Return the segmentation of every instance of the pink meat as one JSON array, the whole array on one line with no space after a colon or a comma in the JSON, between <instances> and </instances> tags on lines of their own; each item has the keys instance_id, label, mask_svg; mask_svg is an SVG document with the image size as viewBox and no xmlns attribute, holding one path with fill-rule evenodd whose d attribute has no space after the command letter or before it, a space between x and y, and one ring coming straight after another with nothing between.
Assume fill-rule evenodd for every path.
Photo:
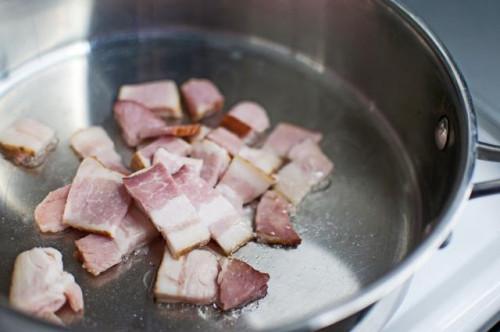
<instances>
[{"instance_id":1,"label":"pink meat","mask_svg":"<svg viewBox=\"0 0 500 332\"><path fill-rule=\"evenodd\" d=\"M292 208L288 202L280 195L274 191L267 191L261 199L257 207L255 221L257 238L263 243L276 244L295 246L301 243L301 239L300 238L293 228L290 218L289 213Z\"/></svg>"},{"instance_id":2,"label":"pink meat","mask_svg":"<svg viewBox=\"0 0 500 332\"><path fill-rule=\"evenodd\" d=\"M130 203L130 197L123 186L122 175L106 168L93 158L85 158L78 169L69 192L63 216L64 224L68 225L75 228L112 237L116 236L116 231L119 224L126 214Z\"/></svg>"},{"instance_id":3,"label":"pink meat","mask_svg":"<svg viewBox=\"0 0 500 332\"><path fill-rule=\"evenodd\" d=\"M132 101L117 101L114 106L114 116L122 131L122 135L128 146L135 147L140 143L141 139L138 134L142 131L148 131L163 127L165 126L165 122L147 108L142 105Z\"/></svg>"},{"instance_id":4,"label":"pink meat","mask_svg":"<svg viewBox=\"0 0 500 332\"><path fill-rule=\"evenodd\" d=\"M123 165L120 155L116 152L115 147L113 142L102 127L95 126L77 131L71 138L71 145L74 150L81 158L94 157L105 166L123 174L128 174L130 173Z\"/></svg>"},{"instance_id":5,"label":"pink meat","mask_svg":"<svg viewBox=\"0 0 500 332\"><path fill-rule=\"evenodd\" d=\"M92 234L86 236L76 241L75 244L79 255L83 262L83 266L87 271L96 276L113 266L122 262L123 258L131 253L135 250L147 244L158 236L158 232L144 213L132 205L127 214L121 222L116 232L115 238L111 238L100 235Z\"/></svg>"},{"instance_id":6,"label":"pink meat","mask_svg":"<svg viewBox=\"0 0 500 332\"><path fill-rule=\"evenodd\" d=\"M244 204L250 202L265 192L274 183L274 179L249 162L237 156L233 158L233 159L227 170L224 174L217 187L227 186L233 190L241 199Z\"/></svg>"},{"instance_id":7,"label":"pink meat","mask_svg":"<svg viewBox=\"0 0 500 332\"><path fill-rule=\"evenodd\" d=\"M172 256L168 250L165 250L164 256L158 272L154 289L155 298L160 302L175 303L179 302L195 304L208 304L216 302L217 296L217 278L219 271L219 266L216 255L207 250L197 250L192 251L185 255L176 259Z\"/></svg>"},{"instance_id":8,"label":"pink meat","mask_svg":"<svg viewBox=\"0 0 500 332\"><path fill-rule=\"evenodd\" d=\"M260 272L256 270L246 263L237 259L224 259L221 265L221 270L217 280L219 287L219 293L218 306L224 311L240 307L266 296L267 292L269 278L269 274Z\"/></svg>"},{"instance_id":9,"label":"pink meat","mask_svg":"<svg viewBox=\"0 0 500 332\"><path fill-rule=\"evenodd\" d=\"M228 151L232 156L238 155L239 151L246 145L240 138L223 127L219 127L210 132L207 136L207 140L208 139L214 142Z\"/></svg>"},{"instance_id":10,"label":"pink meat","mask_svg":"<svg viewBox=\"0 0 500 332\"><path fill-rule=\"evenodd\" d=\"M15 262L10 291L10 302L12 306L26 313L40 318L47 319L60 324L61 320L56 316L56 312L67 303L73 311L78 312L83 310L84 305L82 291L72 275L63 270L62 256L60 252L53 248L33 248L18 255Z\"/></svg>"},{"instance_id":11,"label":"pink meat","mask_svg":"<svg viewBox=\"0 0 500 332\"><path fill-rule=\"evenodd\" d=\"M183 140L179 138L168 136L164 136L158 138L150 143L140 147L133 156L131 166L133 169L137 170L151 166L151 160L155 153L158 149L162 148L174 154L181 156L185 156L190 153L192 148L190 144Z\"/></svg>"},{"instance_id":12,"label":"pink meat","mask_svg":"<svg viewBox=\"0 0 500 332\"><path fill-rule=\"evenodd\" d=\"M199 175L201 171L204 162L200 159L190 158L181 156L171 153L161 147L160 149L156 151L153 160L153 164L158 163L162 163L166 168L170 174L175 174L185 165L189 167L193 170L193 172Z\"/></svg>"},{"instance_id":13,"label":"pink meat","mask_svg":"<svg viewBox=\"0 0 500 332\"><path fill-rule=\"evenodd\" d=\"M190 79L181 86L181 92L186 103L188 112L193 120L197 121L214 113L221 111L224 103L224 98L216 86L211 81L204 79Z\"/></svg>"},{"instance_id":14,"label":"pink meat","mask_svg":"<svg viewBox=\"0 0 500 332\"><path fill-rule=\"evenodd\" d=\"M245 101L239 103L233 107L223 119L222 125L236 134L247 143L251 143L261 134L269 128L270 124L269 118L264 108L255 102Z\"/></svg>"},{"instance_id":15,"label":"pink meat","mask_svg":"<svg viewBox=\"0 0 500 332\"><path fill-rule=\"evenodd\" d=\"M35 209L34 214L35 221L42 232L59 232L67 228L67 225L63 224L63 216L64 210L71 185L67 185L50 192L44 199Z\"/></svg>"},{"instance_id":16,"label":"pink meat","mask_svg":"<svg viewBox=\"0 0 500 332\"><path fill-rule=\"evenodd\" d=\"M173 81L164 80L160 81L155 81L121 86L118 97L119 100L134 101L143 105L151 110L158 115L163 117L180 118L182 117L182 112L180 102L180 98L176 83Z\"/></svg>"},{"instance_id":17,"label":"pink meat","mask_svg":"<svg viewBox=\"0 0 500 332\"><path fill-rule=\"evenodd\" d=\"M317 143L321 141L322 137L321 133L310 131L304 128L294 125L286 123L279 123L269 136L264 144L264 148L272 150L276 153L281 157L286 157L291 148L307 139L310 139Z\"/></svg>"},{"instance_id":18,"label":"pink meat","mask_svg":"<svg viewBox=\"0 0 500 332\"><path fill-rule=\"evenodd\" d=\"M175 257L179 257L193 248L204 245L210 240L210 234L207 227L201 223L196 210L185 195L180 190L166 169L160 162L148 168L140 171L128 177L124 178L124 184L128 191L139 205L147 214L153 223L166 240L171 253Z\"/></svg>"},{"instance_id":19,"label":"pink meat","mask_svg":"<svg viewBox=\"0 0 500 332\"><path fill-rule=\"evenodd\" d=\"M192 157L203 160L203 166L201 172L201 176L210 186L214 186L225 171L229 165L230 159L228 152L224 149L216 144L208 140L203 140L203 141L194 143L191 155Z\"/></svg>"},{"instance_id":20,"label":"pink meat","mask_svg":"<svg viewBox=\"0 0 500 332\"><path fill-rule=\"evenodd\" d=\"M0 132L0 150L6 158L12 160L15 164L31 168L36 167L42 164L51 150L54 150L58 142L55 131L47 126L35 120L27 118L22 118L17 120L5 129Z\"/></svg>"},{"instance_id":21,"label":"pink meat","mask_svg":"<svg viewBox=\"0 0 500 332\"><path fill-rule=\"evenodd\" d=\"M153 138L163 136L189 137L196 135L200 129L200 124L186 124L182 125L165 125L162 127L149 128L145 128L139 132L139 137L142 139Z\"/></svg>"},{"instance_id":22,"label":"pink meat","mask_svg":"<svg viewBox=\"0 0 500 332\"><path fill-rule=\"evenodd\" d=\"M328 176L333 171L333 164L313 140L308 139L289 150L288 158L292 161L278 172L278 180L275 189L282 194L295 205L299 204L305 195L310 191L312 187L320 182Z\"/></svg>"},{"instance_id":23,"label":"pink meat","mask_svg":"<svg viewBox=\"0 0 500 332\"><path fill-rule=\"evenodd\" d=\"M186 195L197 211L202 223L209 229L212 239L216 241L226 254L230 254L250 240L253 236L252 229L245 224L241 215L226 198L201 179L196 171L188 167L183 167L174 175L174 179L179 187Z\"/></svg>"}]
</instances>

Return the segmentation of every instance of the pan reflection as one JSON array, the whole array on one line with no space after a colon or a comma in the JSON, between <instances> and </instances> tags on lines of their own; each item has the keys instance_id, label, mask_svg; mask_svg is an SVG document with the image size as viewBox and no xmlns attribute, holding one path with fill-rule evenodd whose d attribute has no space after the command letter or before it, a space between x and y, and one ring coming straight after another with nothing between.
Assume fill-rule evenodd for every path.
<instances>
[{"instance_id":1,"label":"pan reflection","mask_svg":"<svg viewBox=\"0 0 500 332\"><path fill-rule=\"evenodd\" d=\"M280 248L272 249L253 243L242 249L238 255L257 268L267 271L271 275L268 295L252 310L247 313L243 312L243 318L252 328L259 329L269 328L309 314L332 302L332 298L339 300L353 294L362 287L350 266L332 252L309 241L305 241L296 249L285 250ZM281 315L276 315L277 311Z\"/></svg>"}]
</instances>

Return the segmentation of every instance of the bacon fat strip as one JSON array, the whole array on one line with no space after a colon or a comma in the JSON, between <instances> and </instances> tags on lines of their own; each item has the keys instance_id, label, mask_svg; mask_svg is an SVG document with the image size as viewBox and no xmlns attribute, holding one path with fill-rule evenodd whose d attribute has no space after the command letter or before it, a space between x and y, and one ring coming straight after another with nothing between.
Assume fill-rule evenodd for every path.
<instances>
[{"instance_id":1,"label":"bacon fat strip","mask_svg":"<svg viewBox=\"0 0 500 332\"><path fill-rule=\"evenodd\" d=\"M174 154L181 156L185 156L189 154L192 149L191 145L182 139L176 137L168 136L162 136L147 144L140 146L139 147L132 157L131 164L131 169L138 170L152 166L151 165L151 160L158 149L162 148Z\"/></svg>"},{"instance_id":2,"label":"bacon fat strip","mask_svg":"<svg viewBox=\"0 0 500 332\"><path fill-rule=\"evenodd\" d=\"M216 302L218 293L217 278L219 271L219 264L215 255L211 251L200 249L196 249L178 258L174 258L171 254L168 249L166 249L158 272L154 289L154 294L157 301L162 302L173 303L210 304Z\"/></svg>"},{"instance_id":3,"label":"bacon fat strip","mask_svg":"<svg viewBox=\"0 0 500 332\"><path fill-rule=\"evenodd\" d=\"M164 165L157 163L149 168L142 170L124 178L124 184L130 194L149 217L158 230L166 240L171 253L176 258L180 256L194 248L205 245L210 239L210 233L207 227L202 224L196 210L187 197L180 190L172 177L168 172Z\"/></svg>"},{"instance_id":4,"label":"bacon fat strip","mask_svg":"<svg viewBox=\"0 0 500 332\"><path fill-rule=\"evenodd\" d=\"M117 228L115 238L110 238L105 236L94 234L90 234L76 241L75 244L79 256L83 263L83 267L90 273L96 276L105 271L113 266L122 262L124 257L147 244L159 235L159 233L145 214L132 204L129 210Z\"/></svg>"},{"instance_id":5,"label":"bacon fat strip","mask_svg":"<svg viewBox=\"0 0 500 332\"><path fill-rule=\"evenodd\" d=\"M130 174L129 170L124 167L121 156L116 152L114 143L103 128L98 126L94 126L79 130L73 134L70 140L71 146L80 158L94 157L105 166L123 174Z\"/></svg>"},{"instance_id":6,"label":"bacon fat strip","mask_svg":"<svg viewBox=\"0 0 500 332\"><path fill-rule=\"evenodd\" d=\"M152 110L156 114L163 117L172 118L182 118L182 112L179 93L176 83L170 80L161 80L134 84L129 84L121 86L119 91L118 98L120 100L125 100L137 102Z\"/></svg>"},{"instance_id":7,"label":"bacon fat strip","mask_svg":"<svg viewBox=\"0 0 500 332\"><path fill-rule=\"evenodd\" d=\"M246 243L253 238L253 230L245 224L243 217L224 196L214 189L203 180L196 171L189 167L183 167L174 175L174 179L179 187L186 195L196 209L200 217L202 223L207 226L210 231L212 239L223 249L226 254L231 254Z\"/></svg>"},{"instance_id":8,"label":"bacon fat strip","mask_svg":"<svg viewBox=\"0 0 500 332\"><path fill-rule=\"evenodd\" d=\"M44 162L49 152L55 149L58 141L54 130L43 124L35 120L27 118L22 118L17 120L4 130L0 132L0 149L6 158L10 159L15 164L31 168L39 166Z\"/></svg>"}]
</instances>

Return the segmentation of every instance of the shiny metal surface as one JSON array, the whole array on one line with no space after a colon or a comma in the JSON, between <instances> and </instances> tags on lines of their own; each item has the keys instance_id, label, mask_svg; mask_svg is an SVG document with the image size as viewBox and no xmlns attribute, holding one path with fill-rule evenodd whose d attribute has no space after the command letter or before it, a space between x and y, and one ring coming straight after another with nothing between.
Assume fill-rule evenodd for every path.
<instances>
[{"instance_id":1,"label":"shiny metal surface","mask_svg":"<svg viewBox=\"0 0 500 332\"><path fill-rule=\"evenodd\" d=\"M0 108L1 126L21 116L31 116L56 128L61 143L42 168L28 172L0 159L0 239L1 247L0 293L7 296L13 260L20 251L39 245L51 245L63 251L65 266L84 288L86 314L72 325L76 328L104 330L207 330L308 329L322 327L356 313L397 288L442 243L452 227L453 216L468 195L475 154L475 121L464 84L446 53L406 12L390 1L236 1L85 1L34 0L22 2L0 1ZM158 242L132 256L128 261L97 278L87 275L72 256L77 232L51 236L40 235L33 224L33 208L51 190L70 181L79 163L68 146L68 139L75 130L93 124L103 125L114 139L126 161L130 157L111 115L111 106L120 84L164 78L174 79L180 83L192 76L213 78L226 96L228 106L242 99L253 99L266 106L274 123L285 120L324 132L323 148L337 166L329 186L322 191L310 194L300 208L295 222L304 242L296 249L269 248L252 242L236 254L271 275L268 297L238 312L222 314L211 308L176 305L156 305L150 292L162 245ZM434 141L435 124L445 115L453 128L446 149L440 152ZM12 42L12 31L20 35Z\"/></svg>"},{"instance_id":2,"label":"shiny metal surface","mask_svg":"<svg viewBox=\"0 0 500 332\"><path fill-rule=\"evenodd\" d=\"M474 184L470 197L471 199L500 193L500 180L490 180L488 181L478 182ZM478 159L482 160L500 162L500 146L483 142L478 142L477 146L478 152Z\"/></svg>"},{"instance_id":3,"label":"shiny metal surface","mask_svg":"<svg viewBox=\"0 0 500 332\"><path fill-rule=\"evenodd\" d=\"M435 131L435 139L436 145L439 150L443 150L446 147L448 140L450 130L449 126L449 122L447 118L443 116L439 121Z\"/></svg>"}]
</instances>

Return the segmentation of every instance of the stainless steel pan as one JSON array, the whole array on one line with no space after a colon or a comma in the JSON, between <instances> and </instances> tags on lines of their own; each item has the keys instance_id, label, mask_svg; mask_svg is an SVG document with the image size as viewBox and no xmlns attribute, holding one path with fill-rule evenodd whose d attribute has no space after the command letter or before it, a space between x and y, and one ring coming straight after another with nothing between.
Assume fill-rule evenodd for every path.
<instances>
[{"instance_id":1,"label":"stainless steel pan","mask_svg":"<svg viewBox=\"0 0 500 332\"><path fill-rule=\"evenodd\" d=\"M465 83L445 50L418 20L393 1L357 0L282 0L278 1L126 0L33 0L15 1L0 1L0 119L2 127L21 115L37 118L55 128L61 143L42 168L29 172L0 159L0 292L4 302L0 308L0 322L17 316L5 303L14 259L18 253L34 246L54 246L63 252L65 265L83 287L86 304L85 316L74 323L73 328L104 330L200 330L317 329L354 315L400 287L449 235L458 212L471 193L471 178L478 149L475 118ZM308 196L301 205L294 224L305 241L296 249L269 248L252 242L236 254L271 275L268 297L240 311L222 314L213 308L154 304L150 289L160 258L162 244L158 242L130 257L126 262L97 278L87 275L72 256L77 232L51 236L41 235L33 224L33 208L51 190L71 181L79 162L68 146L68 138L77 129L94 124L103 125L114 138L126 159L130 157L111 115L111 106L120 84L166 78L182 82L191 77L207 77L215 81L227 97L227 106L245 98L258 101L268 109L273 122L290 121L325 133L322 147L337 166L329 184ZM23 324L36 324L36 329L50 328L42 322L21 318ZM478 187L477 195L499 187L492 184ZM498 154L491 146L488 150L495 158Z\"/></svg>"}]
</instances>

